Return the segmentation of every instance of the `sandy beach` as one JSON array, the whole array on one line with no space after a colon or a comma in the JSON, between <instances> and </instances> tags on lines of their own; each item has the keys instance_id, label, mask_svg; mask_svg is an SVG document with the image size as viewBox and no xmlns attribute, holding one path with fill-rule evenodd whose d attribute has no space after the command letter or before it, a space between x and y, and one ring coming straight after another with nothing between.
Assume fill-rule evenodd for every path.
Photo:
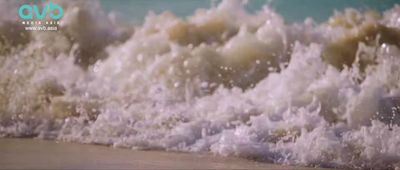
<instances>
[{"instance_id":1,"label":"sandy beach","mask_svg":"<svg viewBox=\"0 0 400 170\"><path fill-rule=\"evenodd\" d=\"M158 151L135 151L127 149L119 149L103 146L89 145L51 141L47 141L35 139L0 139L0 169L279 169L283 170L288 169L318 169L316 168L294 167L255 162L239 158L231 157L223 157L206 154L199 154L177 153Z\"/></svg>"}]
</instances>

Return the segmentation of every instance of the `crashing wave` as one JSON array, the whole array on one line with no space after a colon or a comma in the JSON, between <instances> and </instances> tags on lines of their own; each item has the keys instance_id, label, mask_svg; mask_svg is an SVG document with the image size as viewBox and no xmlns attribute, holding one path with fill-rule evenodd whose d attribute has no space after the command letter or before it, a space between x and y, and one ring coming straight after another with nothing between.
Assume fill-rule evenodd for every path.
<instances>
[{"instance_id":1,"label":"crashing wave","mask_svg":"<svg viewBox=\"0 0 400 170\"><path fill-rule=\"evenodd\" d=\"M225 0L215 7L208 9L198 9L192 16L181 18L168 11L158 14L150 13L141 25L128 25L120 23L113 15L101 12L100 4L86 1L58 1L66 11L61 21L60 30L56 32L25 31L14 19L0 18L0 137L35 137L87 143L103 144L136 149L158 149L191 152L210 152L222 155L232 155L284 164L332 167L359 168L400 168L400 118L398 108L400 104L399 78L400 74L400 7L396 6L382 14L369 11L362 12L352 9L338 12L326 22L318 24L309 19L301 23L286 23L282 17L267 6L253 14L248 13L240 1ZM19 4L14 1L2 1L0 8L16 9Z\"/></svg>"}]
</instances>

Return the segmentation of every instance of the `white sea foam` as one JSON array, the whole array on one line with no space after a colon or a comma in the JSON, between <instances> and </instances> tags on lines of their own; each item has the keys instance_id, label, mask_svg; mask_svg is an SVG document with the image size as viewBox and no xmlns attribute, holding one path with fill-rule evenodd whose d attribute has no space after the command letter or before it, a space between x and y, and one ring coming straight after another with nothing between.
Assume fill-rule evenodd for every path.
<instances>
[{"instance_id":1,"label":"white sea foam","mask_svg":"<svg viewBox=\"0 0 400 170\"><path fill-rule=\"evenodd\" d=\"M99 12L100 7L89 9L84 2L63 3L65 14L58 32L24 32L24 37L5 31L11 27L18 31L17 26L3 19L0 28L1 39L0 62L0 136L23 137L35 137L87 143L103 144L136 149L157 149L193 152L210 152L222 155L231 155L285 164L332 167L373 168L400 168L400 113L395 109L399 106L400 46L384 36L385 30L372 36L383 34L383 42L372 43L357 38L357 33L369 30L368 24L379 24L384 28L399 29L400 12L398 6L375 18L366 13L350 10L337 14L328 22L318 24L309 19L303 23L289 24L268 6L254 14L247 13L240 1L225 0L217 7L209 9L200 9L187 19L180 18L169 12L148 15L142 25L123 25L109 15ZM328 60L322 57L331 44L339 42L351 44L352 40L340 40L349 35L356 37L355 62L342 68L328 62L347 62L336 58L335 53L329 53ZM3 6L13 7L12 3L5 1ZM345 44L342 49L347 50Z\"/></svg>"}]
</instances>

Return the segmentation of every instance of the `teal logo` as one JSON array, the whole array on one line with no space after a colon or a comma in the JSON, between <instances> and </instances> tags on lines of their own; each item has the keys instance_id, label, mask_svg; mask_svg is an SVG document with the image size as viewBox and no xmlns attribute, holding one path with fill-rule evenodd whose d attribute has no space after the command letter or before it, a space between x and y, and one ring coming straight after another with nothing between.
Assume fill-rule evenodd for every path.
<instances>
[{"instance_id":1,"label":"teal logo","mask_svg":"<svg viewBox=\"0 0 400 170\"><path fill-rule=\"evenodd\" d=\"M50 18L56 20L60 19L63 15L63 11L62 7L57 4L50 2L44 5L42 10L41 11L37 5L33 5L25 4L20 7L18 13L20 18L26 20L30 20L34 19L41 20L45 19L48 14Z\"/></svg>"}]
</instances>

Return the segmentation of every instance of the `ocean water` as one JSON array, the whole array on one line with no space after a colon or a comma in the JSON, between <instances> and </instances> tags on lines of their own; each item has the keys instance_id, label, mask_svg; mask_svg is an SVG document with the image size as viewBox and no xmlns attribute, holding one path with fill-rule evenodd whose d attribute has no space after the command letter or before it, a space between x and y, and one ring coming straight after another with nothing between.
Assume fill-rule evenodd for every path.
<instances>
[{"instance_id":1,"label":"ocean water","mask_svg":"<svg viewBox=\"0 0 400 170\"><path fill-rule=\"evenodd\" d=\"M400 6L391 2L373 5L374 1L366 1L367 7L357 5L359 1L340 1L337 13L318 16L320 12L302 13L306 17L298 16L288 9L296 6L280 6L281 1L263 2L246 4L238 0L215 1L213 6L204 1L173 1L186 8L179 8L174 3L153 5L151 1L125 1L123 6L115 1L70 1L58 0L53 2L63 7L64 14L56 31L38 31L26 30L35 23L23 23L17 16L18 7L25 1L0 1L0 137L26 137L105 145L138 150L158 150L200 153L205 152L227 156L235 156L278 164L365 169L400 169ZM155 11L147 14L148 8Z\"/></svg>"},{"instance_id":2,"label":"ocean water","mask_svg":"<svg viewBox=\"0 0 400 170\"><path fill-rule=\"evenodd\" d=\"M336 1L328 0L304 0L300 1L294 0L248 0L245 7L248 12L255 12L261 9L264 5L268 5L284 17L287 22L300 22L310 17L319 22L327 20L334 12L336 10L340 11L346 8L353 8L363 10L372 9L370 10L384 11L392 8L394 4L399 2L396 0L334 0ZM196 9L203 8L209 8L218 4L221 1L215 0L170 0L166 1L156 0L135 0L131 1L121 0L101 0L101 4L103 5L103 9L108 12L113 12L117 13L127 21L134 22L141 22L144 17L151 11L158 13L168 10L173 12L177 15L182 17L191 15Z\"/></svg>"}]
</instances>

